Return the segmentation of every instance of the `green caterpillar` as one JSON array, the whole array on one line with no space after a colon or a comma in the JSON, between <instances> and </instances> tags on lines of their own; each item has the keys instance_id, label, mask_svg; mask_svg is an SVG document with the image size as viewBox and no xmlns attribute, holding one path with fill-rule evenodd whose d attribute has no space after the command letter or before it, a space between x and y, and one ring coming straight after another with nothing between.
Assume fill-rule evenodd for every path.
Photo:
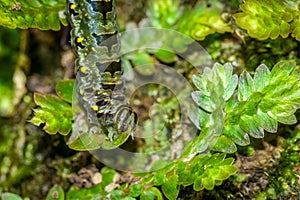
<instances>
[{"instance_id":1,"label":"green caterpillar","mask_svg":"<svg viewBox=\"0 0 300 200\"><path fill-rule=\"evenodd\" d=\"M113 145L99 145L103 148L114 148L120 145L126 141L129 135L133 135L137 122L137 118L136 114L128 104L124 94L124 82L122 78L123 70L120 57L120 42L117 25L115 20L116 16L114 0L67 0L67 16L72 27L71 36L71 43L73 50L77 56L75 72L76 78L75 89L73 95L73 104L80 108L75 117L75 123L80 123L73 128L82 135L84 130L81 130L81 122L83 118L88 127L88 133L93 134L104 134L106 137L106 141Z\"/></svg>"}]
</instances>

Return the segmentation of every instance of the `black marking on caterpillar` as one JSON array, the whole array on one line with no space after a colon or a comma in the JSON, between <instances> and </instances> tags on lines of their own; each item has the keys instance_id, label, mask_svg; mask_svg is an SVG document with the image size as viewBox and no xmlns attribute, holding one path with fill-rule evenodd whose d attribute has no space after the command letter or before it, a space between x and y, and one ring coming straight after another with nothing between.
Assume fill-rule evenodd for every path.
<instances>
[{"instance_id":1,"label":"black marking on caterpillar","mask_svg":"<svg viewBox=\"0 0 300 200\"><path fill-rule=\"evenodd\" d=\"M119 54L120 46L118 30L115 20L116 17L114 0L67 0L67 16L72 27L71 36L71 40L72 47L77 56L75 74L76 72L76 88L72 98L77 100L72 102L78 105L80 110L76 115L85 115L85 120L88 125L88 132L94 134L103 134L107 135L108 139L113 145L118 146L125 142L129 135L133 135L137 121L136 115L126 101L124 94L124 83L122 78L123 70ZM82 130L76 130L81 134ZM82 117L76 117L80 120Z\"/></svg>"}]
</instances>

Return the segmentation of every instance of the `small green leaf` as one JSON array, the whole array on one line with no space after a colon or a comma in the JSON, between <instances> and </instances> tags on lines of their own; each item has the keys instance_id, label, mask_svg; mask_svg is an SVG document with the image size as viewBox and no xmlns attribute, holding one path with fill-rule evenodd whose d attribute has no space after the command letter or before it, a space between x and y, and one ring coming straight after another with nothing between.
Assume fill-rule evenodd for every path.
<instances>
[{"instance_id":1,"label":"small green leaf","mask_svg":"<svg viewBox=\"0 0 300 200\"><path fill-rule=\"evenodd\" d=\"M204 166L209 160L211 156L210 154L200 154L196 156L190 162L188 168L191 174L190 177L190 179L191 177L194 181L196 177L194 176L197 174L203 174L204 170L203 164Z\"/></svg>"},{"instance_id":2,"label":"small green leaf","mask_svg":"<svg viewBox=\"0 0 300 200\"><path fill-rule=\"evenodd\" d=\"M215 180L210 177L206 176L208 177L203 177L202 179L202 183L205 189L210 190L212 190L214 188L215 184Z\"/></svg>"},{"instance_id":3,"label":"small green leaf","mask_svg":"<svg viewBox=\"0 0 300 200\"><path fill-rule=\"evenodd\" d=\"M223 181L221 180L215 180L215 185L218 186L222 185Z\"/></svg>"},{"instance_id":4,"label":"small green leaf","mask_svg":"<svg viewBox=\"0 0 300 200\"><path fill-rule=\"evenodd\" d=\"M176 167L175 171L176 169L176 174L180 174L181 172L185 171L186 167L188 166L187 162L179 161L177 161L176 163Z\"/></svg>"},{"instance_id":5,"label":"small green leaf","mask_svg":"<svg viewBox=\"0 0 300 200\"><path fill-rule=\"evenodd\" d=\"M280 25L280 34L283 38L287 38L290 32L290 26L287 22L283 21L282 22Z\"/></svg>"},{"instance_id":6,"label":"small green leaf","mask_svg":"<svg viewBox=\"0 0 300 200\"><path fill-rule=\"evenodd\" d=\"M230 174L231 175L235 174L238 170L239 169L235 166L231 165L223 165L225 166L221 166L219 167L221 171L225 171L223 172Z\"/></svg>"},{"instance_id":7,"label":"small green leaf","mask_svg":"<svg viewBox=\"0 0 300 200\"><path fill-rule=\"evenodd\" d=\"M142 185L140 184L134 184L130 186L130 190L129 195L132 197L138 197L142 192Z\"/></svg>"},{"instance_id":8,"label":"small green leaf","mask_svg":"<svg viewBox=\"0 0 300 200\"><path fill-rule=\"evenodd\" d=\"M68 191L66 195L66 199L69 200L73 200L90 199L105 199L107 192L103 190L101 184L99 184L94 187L88 188L80 188L80 189L76 186L75 185L71 187Z\"/></svg>"},{"instance_id":9,"label":"small green leaf","mask_svg":"<svg viewBox=\"0 0 300 200\"><path fill-rule=\"evenodd\" d=\"M174 175L169 176L166 180L164 184L162 186L162 190L165 196L170 200L176 199L178 195L179 191L179 186L177 184L177 179L178 179L177 175L173 174Z\"/></svg>"},{"instance_id":10,"label":"small green leaf","mask_svg":"<svg viewBox=\"0 0 300 200\"><path fill-rule=\"evenodd\" d=\"M296 40L300 41L300 27L299 29L300 25L300 20L298 19L294 19L292 23L291 24L291 28L292 34L290 35L296 39Z\"/></svg>"},{"instance_id":11,"label":"small green leaf","mask_svg":"<svg viewBox=\"0 0 300 200\"><path fill-rule=\"evenodd\" d=\"M212 178L215 180L225 180L229 178L230 176L230 174L224 171L219 168L213 168L215 169L211 169Z\"/></svg>"},{"instance_id":12,"label":"small green leaf","mask_svg":"<svg viewBox=\"0 0 300 200\"><path fill-rule=\"evenodd\" d=\"M145 76L149 76L155 73L155 68L153 58L147 53L142 52L140 53L130 54L129 58L130 58L133 64L135 70L139 73Z\"/></svg>"},{"instance_id":13,"label":"small green leaf","mask_svg":"<svg viewBox=\"0 0 300 200\"><path fill-rule=\"evenodd\" d=\"M274 119L281 123L289 125L293 125L293 124L297 123L297 119L295 115L294 114L290 115L283 115L277 114L279 115L275 115L271 112L268 112L268 116L269 115Z\"/></svg>"},{"instance_id":14,"label":"small green leaf","mask_svg":"<svg viewBox=\"0 0 300 200\"><path fill-rule=\"evenodd\" d=\"M157 171L154 176L154 184L155 186L159 186L163 184L165 181L166 176L165 171L161 170L162 171Z\"/></svg>"},{"instance_id":15,"label":"small green leaf","mask_svg":"<svg viewBox=\"0 0 300 200\"><path fill-rule=\"evenodd\" d=\"M206 167L210 166L214 167L212 166L217 166L225 159L226 155L225 153L220 153L222 154L218 153L214 153L216 154L213 154L209 160L207 162Z\"/></svg>"},{"instance_id":16,"label":"small green leaf","mask_svg":"<svg viewBox=\"0 0 300 200\"><path fill-rule=\"evenodd\" d=\"M231 79L226 88L225 89L224 96L224 100L226 101L233 95L238 84L238 76L235 74L234 74Z\"/></svg>"},{"instance_id":17,"label":"small green leaf","mask_svg":"<svg viewBox=\"0 0 300 200\"><path fill-rule=\"evenodd\" d=\"M228 137L232 140L237 144L243 146L249 145L250 144L250 140L248 134L243 131L240 127L239 125L227 125L224 130L224 135Z\"/></svg>"},{"instance_id":18,"label":"small green leaf","mask_svg":"<svg viewBox=\"0 0 300 200\"><path fill-rule=\"evenodd\" d=\"M178 176L178 183L184 186L188 186L192 184L194 181L195 177L191 177L194 176L189 172L191 171L183 171L185 172L181 172Z\"/></svg>"},{"instance_id":19,"label":"small green leaf","mask_svg":"<svg viewBox=\"0 0 300 200\"><path fill-rule=\"evenodd\" d=\"M253 84L254 86L253 80L249 73L245 71L241 74L238 89L238 99L241 103L241 101L245 101L249 98L253 91Z\"/></svg>"},{"instance_id":20,"label":"small green leaf","mask_svg":"<svg viewBox=\"0 0 300 200\"><path fill-rule=\"evenodd\" d=\"M233 68L231 63L225 63L224 66L225 69L224 70L225 73L224 74L225 77L224 82L224 89L225 87L226 89L232 80L232 78Z\"/></svg>"},{"instance_id":21,"label":"small green leaf","mask_svg":"<svg viewBox=\"0 0 300 200\"><path fill-rule=\"evenodd\" d=\"M210 114L207 112L203 110L198 107L191 105L191 107L189 111L189 117L194 124L198 129L201 129L201 127L205 127L209 121L210 119Z\"/></svg>"},{"instance_id":22,"label":"small green leaf","mask_svg":"<svg viewBox=\"0 0 300 200\"><path fill-rule=\"evenodd\" d=\"M46 200L64 200L65 198L65 194L61 186L57 185L54 185L50 190L47 195Z\"/></svg>"},{"instance_id":23,"label":"small green leaf","mask_svg":"<svg viewBox=\"0 0 300 200\"><path fill-rule=\"evenodd\" d=\"M11 193L5 192L7 193L2 193L1 195L1 199L4 200L22 200L22 198L18 195Z\"/></svg>"},{"instance_id":24,"label":"small green leaf","mask_svg":"<svg viewBox=\"0 0 300 200\"><path fill-rule=\"evenodd\" d=\"M101 170L101 174L103 179L102 180L102 187L104 188L111 183L113 183L114 178L117 173L115 170L108 167L103 167Z\"/></svg>"},{"instance_id":25,"label":"small green leaf","mask_svg":"<svg viewBox=\"0 0 300 200\"><path fill-rule=\"evenodd\" d=\"M261 127L267 131L271 133L275 133L277 131L278 125L277 121L269 116L269 115L263 112L259 109L258 109L257 113L254 117L255 120L259 125Z\"/></svg>"},{"instance_id":26,"label":"small green leaf","mask_svg":"<svg viewBox=\"0 0 300 200\"><path fill-rule=\"evenodd\" d=\"M233 98L231 99L230 99L226 102L225 111L227 113L232 112L232 111L237 109L239 104L238 100Z\"/></svg>"},{"instance_id":27,"label":"small green leaf","mask_svg":"<svg viewBox=\"0 0 300 200\"><path fill-rule=\"evenodd\" d=\"M195 85L204 95L209 96L210 96L210 92L208 91L207 84L207 80L205 80L205 78L199 75L193 75L192 79L194 84L195 84Z\"/></svg>"},{"instance_id":28,"label":"small green leaf","mask_svg":"<svg viewBox=\"0 0 300 200\"><path fill-rule=\"evenodd\" d=\"M63 135L66 135L71 131L72 127L72 119L73 117L72 110L71 106L57 97L53 95L48 94L44 95L41 95L37 93L34 94L34 99L36 104L42 108L40 108L34 109L35 116L30 120L30 122L38 126L42 124L43 123L45 123L44 129L47 133L51 134L55 134L58 132Z\"/></svg>"},{"instance_id":29,"label":"small green leaf","mask_svg":"<svg viewBox=\"0 0 300 200\"><path fill-rule=\"evenodd\" d=\"M200 176L196 178L193 185L193 189L196 191L199 191L204 189L204 186L202 180L202 176Z\"/></svg>"},{"instance_id":30,"label":"small green leaf","mask_svg":"<svg viewBox=\"0 0 300 200\"><path fill-rule=\"evenodd\" d=\"M148 189L143 192L140 197L140 200L163 200L162 194L161 193L157 188L153 187L152 187Z\"/></svg>"},{"instance_id":31,"label":"small green leaf","mask_svg":"<svg viewBox=\"0 0 300 200\"><path fill-rule=\"evenodd\" d=\"M229 77L227 76L230 76L225 69L225 67L228 67L228 66L227 62L224 66L219 63L216 63L214 66L213 71L215 71L218 78L219 77L221 81L221 83L223 86L223 88L226 88L227 84L227 80ZM229 69L231 68L227 68Z\"/></svg>"},{"instance_id":32,"label":"small green leaf","mask_svg":"<svg viewBox=\"0 0 300 200\"><path fill-rule=\"evenodd\" d=\"M204 127L206 128L203 128L199 136L198 136L192 141L191 145L193 146L193 150L197 152L197 153L204 152L209 147L209 143L206 141L210 141L208 140L210 139L212 134L213 134L213 132L210 128Z\"/></svg>"},{"instance_id":33,"label":"small green leaf","mask_svg":"<svg viewBox=\"0 0 300 200\"><path fill-rule=\"evenodd\" d=\"M216 151L228 153L232 153L236 152L237 148L234 142L229 138L224 135L221 135L217 140L216 144L213 146L213 150Z\"/></svg>"},{"instance_id":34,"label":"small green leaf","mask_svg":"<svg viewBox=\"0 0 300 200\"><path fill-rule=\"evenodd\" d=\"M296 64L294 60L290 60L288 61L281 61L275 64L273 68L272 67L271 75L270 77L272 82L276 81L279 78L288 78L288 77L295 69Z\"/></svg>"},{"instance_id":35,"label":"small green leaf","mask_svg":"<svg viewBox=\"0 0 300 200\"><path fill-rule=\"evenodd\" d=\"M255 90L258 91L262 91L262 89L270 82L268 82L270 74L270 71L266 65L262 64L260 65L259 65L255 72L254 76L254 80Z\"/></svg>"},{"instance_id":36,"label":"small green leaf","mask_svg":"<svg viewBox=\"0 0 300 200\"><path fill-rule=\"evenodd\" d=\"M238 170L239 169L235 166L227 165L225 166L220 166L220 168L211 170L212 178L212 179L217 180L223 181L224 180L228 179L231 175L235 174Z\"/></svg>"},{"instance_id":37,"label":"small green leaf","mask_svg":"<svg viewBox=\"0 0 300 200\"><path fill-rule=\"evenodd\" d=\"M160 49L153 54L160 60L165 63L171 63L175 62L176 58L176 55L172 52L165 50Z\"/></svg>"},{"instance_id":38,"label":"small green leaf","mask_svg":"<svg viewBox=\"0 0 300 200\"><path fill-rule=\"evenodd\" d=\"M225 161L224 159L221 165L232 165L234 163L235 159L231 157L228 157L230 158L226 158Z\"/></svg>"},{"instance_id":39,"label":"small green leaf","mask_svg":"<svg viewBox=\"0 0 300 200\"><path fill-rule=\"evenodd\" d=\"M72 96L74 84L74 79L70 79L68 80L63 80L59 82L56 86L56 91L59 96L60 97L65 101L69 103L72 103Z\"/></svg>"},{"instance_id":40,"label":"small green leaf","mask_svg":"<svg viewBox=\"0 0 300 200\"><path fill-rule=\"evenodd\" d=\"M263 138L264 136L264 131L254 119L253 117L247 115L243 115L242 117L241 115L240 125L241 129L245 131L247 133L251 135L252 137L257 138Z\"/></svg>"},{"instance_id":41,"label":"small green leaf","mask_svg":"<svg viewBox=\"0 0 300 200\"><path fill-rule=\"evenodd\" d=\"M123 191L119 190L114 190L110 192L109 196L111 200L115 200L124 199L126 195L125 194Z\"/></svg>"},{"instance_id":42,"label":"small green leaf","mask_svg":"<svg viewBox=\"0 0 300 200\"><path fill-rule=\"evenodd\" d=\"M143 183L146 184L152 184L154 179L154 177L153 176L149 176L149 175L143 178Z\"/></svg>"},{"instance_id":43,"label":"small green leaf","mask_svg":"<svg viewBox=\"0 0 300 200\"><path fill-rule=\"evenodd\" d=\"M212 101L210 97L205 95L200 91L194 91L193 93L192 91L192 95L191 93L193 99L200 107L209 112L212 112L214 110L215 106L215 105Z\"/></svg>"}]
</instances>

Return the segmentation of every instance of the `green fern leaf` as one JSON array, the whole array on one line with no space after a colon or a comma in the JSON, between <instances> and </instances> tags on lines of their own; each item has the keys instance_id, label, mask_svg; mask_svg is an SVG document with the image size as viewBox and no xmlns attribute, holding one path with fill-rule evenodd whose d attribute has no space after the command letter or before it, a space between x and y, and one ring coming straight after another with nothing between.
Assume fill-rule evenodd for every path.
<instances>
[{"instance_id":1,"label":"green fern leaf","mask_svg":"<svg viewBox=\"0 0 300 200\"><path fill-rule=\"evenodd\" d=\"M140 200L144 200L153 199L162 200L163 198L161 193L160 190L156 189L158 188L152 187L148 189L147 189L141 194L140 199Z\"/></svg>"},{"instance_id":2,"label":"green fern leaf","mask_svg":"<svg viewBox=\"0 0 300 200\"><path fill-rule=\"evenodd\" d=\"M67 22L63 12L65 8L65 1L61 0L51 0L53 1L45 0L37 0L33 1L19 0L18 2L14 1L6 0L2 0L0 6L0 18L1 16L0 25L5 26L9 28L22 28L20 29L37 28L43 30L60 30L60 22L65 25L67 25Z\"/></svg>"},{"instance_id":3,"label":"green fern leaf","mask_svg":"<svg viewBox=\"0 0 300 200\"><path fill-rule=\"evenodd\" d=\"M177 184L177 179L178 179L177 175L172 175L168 177L165 182L162 186L162 190L165 196L170 200L177 199L178 194L179 192L179 188Z\"/></svg>"},{"instance_id":4,"label":"green fern leaf","mask_svg":"<svg viewBox=\"0 0 300 200\"><path fill-rule=\"evenodd\" d=\"M264 138L264 130L273 133L277 132L278 126L278 122L285 124L295 124L297 120L294 114L300 106L300 76L299 69L293 61L281 61L276 64L271 71L263 64L258 67L255 72L253 78L249 73L245 71L241 74L239 81L236 75L232 75L232 66L229 64L221 65L216 63L213 68L204 70L203 75L194 76L193 80L199 91L192 92L192 97L199 107L194 111L192 120L202 130L199 136L192 141L185 155L191 154L193 152L202 152L209 147L217 151L232 153L237 150L234 143L243 146L250 144L250 140L249 135L255 138ZM235 89L238 81L238 90ZM205 96L202 91L205 91Z\"/></svg>"},{"instance_id":5,"label":"green fern leaf","mask_svg":"<svg viewBox=\"0 0 300 200\"><path fill-rule=\"evenodd\" d=\"M29 121L32 123L38 126L42 124L45 124L44 129L47 133L51 134L55 134L58 132L63 135L66 135L71 131L72 127L72 110L71 106L62 100L57 97L53 95L47 94L43 96L35 92L34 97L35 103L39 106L41 107L34 109L34 117Z\"/></svg>"},{"instance_id":6,"label":"green fern leaf","mask_svg":"<svg viewBox=\"0 0 300 200\"><path fill-rule=\"evenodd\" d=\"M178 175L178 183L185 185L185 186L193 184L193 188L197 191L205 189L212 190L215 185L219 185L230 176L237 172L237 167L232 165L235 159L231 158L226 158L226 154L222 153L222 154L217 153L212 155L210 154L201 154L196 156L190 161L188 165L181 165L184 167L179 171L177 171Z\"/></svg>"},{"instance_id":7,"label":"green fern leaf","mask_svg":"<svg viewBox=\"0 0 300 200\"><path fill-rule=\"evenodd\" d=\"M297 4L298 0L293 4L288 4L286 1L278 0L261 1L255 0L247 0L242 4L240 6L241 12L233 15L235 19L238 26L247 30L250 37L256 38L260 40L264 40L268 38L275 39L280 36L283 38L287 38L290 34L299 41L300 40L299 17L299 13Z\"/></svg>"},{"instance_id":8,"label":"green fern leaf","mask_svg":"<svg viewBox=\"0 0 300 200\"><path fill-rule=\"evenodd\" d=\"M72 103L72 99L74 84L74 79L69 79L67 80L63 80L59 82L56 86L56 88L55 88L57 93L60 98L61 98L65 101L69 103Z\"/></svg>"}]
</instances>

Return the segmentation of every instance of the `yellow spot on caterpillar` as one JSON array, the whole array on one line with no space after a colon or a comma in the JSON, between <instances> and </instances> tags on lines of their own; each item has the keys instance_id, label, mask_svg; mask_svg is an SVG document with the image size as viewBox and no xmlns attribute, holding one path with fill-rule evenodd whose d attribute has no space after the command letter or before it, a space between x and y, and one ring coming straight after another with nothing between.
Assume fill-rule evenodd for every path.
<instances>
[{"instance_id":1,"label":"yellow spot on caterpillar","mask_svg":"<svg viewBox=\"0 0 300 200\"><path fill-rule=\"evenodd\" d=\"M87 67L81 67L80 69L82 73L86 73L87 69Z\"/></svg>"},{"instance_id":2,"label":"yellow spot on caterpillar","mask_svg":"<svg viewBox=\"0 0 300 200\"><path fill-rule=\"evenodd\" d=\"M98 111L99 110L98 105L97 107L96 105L92 107L94 111Z\"/></svg>"},{"instance_id":3,"label":"yellow spot on caterpillar","mask_svg":"<svg viewBox=\"0 0 300 200\"><path fill-rule=\"evenodd\" d=\"M71 4L70 7L71 10L75 10L77 6L75 4Z\"/></svg>"},{"instance_id":4,"label":"yellow spot on caterpillar","mask_svg":"<svg viewBox=\"0 0 300 200\"><path fill-rule=\"evenodd\" d=\"M81 96L82 94L83 96L84 92L81 88L79 92Z\"/></svg>"},{"instance_id":5,"label":"yellow spot on caterpillar","mask_svg":"<svg viewBox=\"0 0 300 200\"><path fill-rule=\"evenodd\" d=\"M83 39L82 37L78 37L76 40L77 43L80 43L84 40Z\"/></svg>"}]
</instances>

